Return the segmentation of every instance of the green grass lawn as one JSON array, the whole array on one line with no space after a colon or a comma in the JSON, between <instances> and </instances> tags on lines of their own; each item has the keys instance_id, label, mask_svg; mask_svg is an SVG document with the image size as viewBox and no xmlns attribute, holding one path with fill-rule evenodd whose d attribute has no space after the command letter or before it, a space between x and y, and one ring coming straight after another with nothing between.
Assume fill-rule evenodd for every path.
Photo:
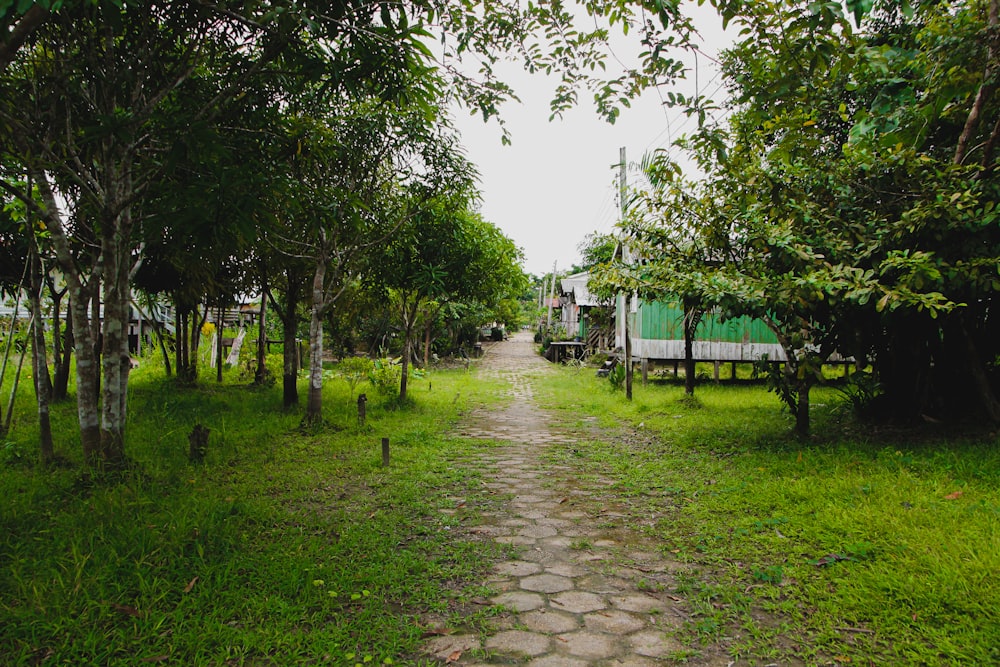
<instances>
[{"instance_id":1,"label":"green grass lawn","mask_svg":"<svg viewBox=\"0 0 1000 667\"><path fill-rule=\"evenodd\" d=\"M696 575L680 581L677 593L690 596L696 610L682 637L695 645L729 636L734 657L751 655L816 662L831 659L841 664L972 665L1000 664L1000 450L996 432L961 435L907 432L857 423L838 392L822 387L813 396L814 437L803 443L792 436L793 419L781 410L777 398L758 387L703 384L696 391L696 401L685 400L679 385L636 385L632 404L605 388L608 382L568 371L547 381L545 397L567 422L584 428L586 415L598 416L602 427L618 436L593 438L557 455L615 478L615 490L628 497L636 517L654 517L653 523L639 522L667 555L695 566Z\"/></svg>"},{"instance_id":2,"label":"green grass lawn","mask_svg":"<svg viewBox=\"0 0 1000 667\"><path fill-rule=\"evenodd\" d=\"M497 391L462 371L440 372L412 385L413 401L405 410L370 400L366 428L360 430L345 382L330 381L324 399L328 424L318 430L300 431L300 415L282 413L280 388L257 390L233 381L217 387L212 376L193 389L181 389L161 379L159 369L142 369L133 377L126 447L136 466L118 483L96 482L81 470L71 403L56 407L56 445L66 464L50 470L36 468L29 385L23 387L22 413L3 449L0 492L0 664L136 665L412 664L422 636L432 624L475 624L489 616L488 606L470 617L465 607L484 592L478 585L500 548L470 540L462 530L469 517L440 511L456 507L458 498L479 492L474 475L455 466L468 447L445 433L461 411ZM211 428L206 462L198 465L187 462L187 435L196 422ZM381 437L390 437L392 465L381 467Z\"/></svg>"},{"instance_id":3,"label":"green grass lawn","mask_svg":"<svg viewBox=\"0 0 1000 667\"><path fill-rule=\"evenodd\" d=\"M210 376L190 390L163 380L155 362L136 371L131 387L127 451L136 464L120 481L96 481L81 468L73 402L55 407L57 450L66 462L49 470L36 467L31 384L23 384L14 429L0 450L0 664L137 665L424 664L417 651L424 635L438 627L483 630L496 610L482 604L487 569L505 548L479 541L466 529L476 522L473 508L498 502L481 490L474 467L462 465L490 444L448 436L459 414L502 393L495 381L460 370L435 372L411 384L412 403L403 409L382 402L369 390L368 425L360 429L346 383L334 378L326 384L324 428L301 430L300 415L281 412L280 388L252 389L234 375L218 386ZM635 528L651 538L663 554L686 565L670 594L684 599L691 614L679 637L696 657L700 645L723 641L734 659L753 656L757 664L1000 665L1000 454L996 433L920 434L857 423L834 390L818 389L813 396L814 437L805 443L792 437L792 418L759 385L702 383L690 402L673 383L637 384L632 404L588 370L569 369L539 378L536 394L582 437L576 446L551 450L552 458L613 479L612 492L627 501ZM189 463L187 435L197 422L212 429L205 463ZM390 437L392 465L381 468L380 438Z\"/></svg>"}]
</instances>

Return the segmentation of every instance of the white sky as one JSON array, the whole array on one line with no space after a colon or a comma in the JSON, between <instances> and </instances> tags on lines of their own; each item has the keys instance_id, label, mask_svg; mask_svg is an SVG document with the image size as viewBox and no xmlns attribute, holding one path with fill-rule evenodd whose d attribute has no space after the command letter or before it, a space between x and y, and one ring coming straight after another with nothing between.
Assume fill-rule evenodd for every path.
<instances>
[{"instance_id":1,"label":"white sky","mask_svg":"<svg viewBox=\"0 0 1000 667\"><path fill-rule=\"evenodd\" d=\"M669 90L649 91L621 114L614 126L599 118L585 90L580 96L581 105L549 123L549 104L555 84L541 75L531 75L514 66L502 72L523 103L509 104L500 111L511 134L512 146L501 145L501 130L495 122L485 125L480 117L471 117L459 110L454 118L471 161L479 168L483 198L482 213L485 219L495 224L525 252L525 270L539 276L552 270L554 261L561 272L580 260L577 246L591 232L611 233L618 218L617 178L620 146L626 148L628 162L638 162L645 152L665 146L695 125L678 111L664 107L659 98ZM732 28L723 34L720 20L711 8L689 4L691 14L696 16L702 37L701 50L712 58L729 44ZM724 91L719 86L715 64L703 56L698 56L698 89L718 102ZM693 71L672 89L690 96L696 90ZM622 60L628 58L629 44L624 43L614 51Z\"/></svg>"}]
</instances>

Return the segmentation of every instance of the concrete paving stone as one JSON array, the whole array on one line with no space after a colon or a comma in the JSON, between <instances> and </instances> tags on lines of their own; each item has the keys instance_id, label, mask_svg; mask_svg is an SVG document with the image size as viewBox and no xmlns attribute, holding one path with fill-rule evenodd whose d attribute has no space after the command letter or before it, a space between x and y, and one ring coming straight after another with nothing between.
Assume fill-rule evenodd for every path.
<instances>
[{"instance_id":1,"label":"concrete paving stone","mask_svg":"<svg viewBox=\"0 0 1000 667\"><path fill-rule=\"evenodd\" d=\"M603 597L593 593L582 591L567 591L554 596L551 600L552 608L574 613L584 614L589 612L607 608L607 603Z\"/></svg>"},{"instance_id":2,"label":"concrete paving stone","mask_svg":"<svg viewBox=\"0 0 1000 667\"><path fill-rule=\"evenodd\" d=\"M528 662L526 667L588 667L590 662L583 660L566 656L556 655L547 655Z\"/></svg>"},{"instance_id":3,"label":"concrete paving stone","mask_svg":"<svg viewBox=\"0 0 1000 667\"><path fill-rule=\"evenodd\" d=\"M571 655L592 660L604 659L611 657L619 652L619 646L616 637L610 635L582 630L575 632L561 635L557 637L562 646L562 650Z\"/></svg>"},{"instance_id":4,"label":"concrete paving stone","mask_svg":"<svg viewBox=\"0 0 1000 667\"><path fill-rule=\"evenodd\" d=\"M550 526L536 525L531 526L526 526L520 529L517 534L525 537L542 538L552 538L558 534L558 530Z\"/></svg>"},{"instance_id":5,"label":"concrete paving stone","mask_svg":"<svg viewBox=\"0 0 1000 667\"><path fill-rule=\"evenodd\" d=\"M524 518L511 518L505 520L501 522L501 525L507 526L518 527L522 527L532 525L532 521Z\"/></svg>"},{"instance_id":6,"label":"concrete paving stone","mask_svg":"<svg viewBox=\"0 0 1000 667\"><path fill-rule=\"evenodd\" d=\"M628 636L626 640L634 652L640 655L655 658L664 658L685 648L678 640L666 636L663 631L653 629L638 632Z\"/></svg>"},{"instance_id":7,"label":"concrete paving stone","mask_svg":"<svg viewBox=\"0 0 1000 667\"><path fill-rule=\"evenodd\" d=\"M554 535L556 536L546 537L539 540L541 544L552 548L565 549L571 547L574 541L572 538L561 535Z\"/></svg>"},{"instance_id":8,"label":"concrete paving stone","mask_svg":"<svg viewBox=\"0 0 1000 667\"><path fill-rule=\"evenodd\" d=\"M572 579L551 574L538 574L540 575L529 576L521 579L520 584L521 588L525 590L540 592L549 594L572 590L574 586Z\"/></svg>"},{"instance_id":9,"label":"concrete paving stone","mask_svg":"<svg viewBox=\"0 0 1000 667\"><path fill-rule=\"evenodd\" d=\"M485 583L490 587L501 593L519 589L518 580L506 578L498 578L494 579L487 579Z\"/></svg>"},{"instance_id":10,"label":"concrete paving stone","mask_svg":"<svg viewBox=\"0 0 1000 667\"><path fill-rule=\"evenodd\" d=\"M575 523L567 519L556 518L548 516L544 516L537 520L538 524L559 528L570 527L576 525Z\"/></svg>"},{"instance_id":11,"label":"concrete paving stone","mask_svg":"<svg viewBox=\"0 0 1000 667\"><path fill-rule=\"evenodd\" d=\"M524 626L533 631L551 634L558 634L571 632L580 628L580 622L578 616L553 610L540 609L518 615L518 619Z\"/></svg>"},{"instance_id":12,"label":"concrete paving stone","mask_svg":"<svg viewBox=\"0 0 1000 667\"><path fill-rule=\"evenodd\" d=\"M493 604L508 607L518 612L523 612L538 609L545 605L545 599L540 595L536 593L523 591L510 591L494 597L489 600Z\"/></svg>"},{"instance_id":13,"label":"concrete paving stone","mask_svg":"<svg viewBox=\"0 0 1000 667\"><path fill-rule=\"evenodd\" d=\"M515 560L500 563L494 566L494 571L500 574L515 577L523 577L539 573L542 569L541 564Z\"/></svg>"},{"instance_id":14,"label":"concrete paving stone","mask_svg":"<svg viewBox=\"0 0 1000 667\"><path fill-rule=\"evenodd\" d=\"M527 550L520 554L520 559L527 561L541 563L543 564L560 561L559 560L555 553L550 549L543 549L536 546Z\"/></svg>"},{"instance_id":15,"label":"concrete paving stone","mask_svg":"<svg viewBox=\"0 0 1000 667\"><path fill-rule=\"evenodd\" d=\"M506 544L526 546L535 544L536 540L535 538L526 537L521 535L515 535L513 536L498 536L495 540L496 542Z\"/></svg>"},{"instance_id":16,"label":"concrete paving stone","mask_svg":"<svg viewBox=\"0 0 1000 667\"><path fill-rule=\"evenodd\" d=\"M518 630L509 630L497 634L487 639L485 644L485 648L503 653L524 655L532 657L542 655L550 650L552 641L549 637L538 633Z\"/></svg>"},{"instance_id":17,"label":"concrete paving stone","mask_svg":"<svg viewBox=\"0 0 1000 667\"><path fill-rule=\"evenodd\" d=\"M589 612L584 618L585 627L592 631L620 635L632 633L647 627L647 623L642 619L629 613L617 610L602 611Z\"/></svg>"},{"instance_id":18,"label":"concrete paving stone","mask_svg":"<svg viewBox=\"0 0 1000 667\"><path fill-rule=\"evenodd\" d=\"M564 563L555 563L545 567L545 571L560 576L573 578L583 576L588 574L589 570L576 564L563 562Z\"/></svg>"},{"instance_id":19,"label":"concrete paving stone","mask_svg":"<svg viewBox=\"0 0 1000 667\"><path fill-rule=\"evenodd\" d=\"M666 611L667 607L666 603L656 598L645 595L627 595L623 596L615 596L610 598L610 602L613 607L626 611L645 613Z\"/></svg>"},{"instance_id":20,"label":"concrete paving stone","mask_svg":"<svg viewBox=\"0 0 1000 667\"><path fill-rule=\"evenodd\" d=\"M536 507L536 508L521 512L520 515L523 519L527 519L531 520L536 521L544 519L548 516L548 512L540 510Z\"/></svg>"},{"instance_id":21,"label":"concrete paving stone","mask_svg":"<svg viewBox=\"0 0 1000 667\"><path fill-rule=\"evenodd\" d=\"M591 533L587 528L573 526L573 527L560 528L560 534L567 537L586 537Z\"/></svg>"},{"instance_id":22,"label":"concrete paving stone","mask_svg":"<svg viewBox=\"0 0 1000 667\"><path fill-rule=\"evenodd\" d=\"M617 546L618 543L616 541L607 539L600 539L594 541L594 546L601 548L608 548L612 547Z\"/></svg>"},{"instance_id":23,"label":"concrete paving stone","mask_svg":"<svg viewBox=\"0 0 1000 667\"><path fill-rule=\"evenodd\" d=\"M577 588L581 590L587 590L607 595L622 595L633 589L628 581L615 577L611 577L596 573L580 578L577 582Z\"/></svg>"},{"instance_id":24,"label":"concrete paving stone","mask_svg":"<svg viewBox=\"0 0 1000 667\"><path fill-rule=\"evenodd\" d=\"M481 644L479 638L473 635L452 635L448 636L437 637L428 642L424 647L424 652L440 660L446 660L457 651L463 653L481 648Z\"/></svg>"}]
</instances>

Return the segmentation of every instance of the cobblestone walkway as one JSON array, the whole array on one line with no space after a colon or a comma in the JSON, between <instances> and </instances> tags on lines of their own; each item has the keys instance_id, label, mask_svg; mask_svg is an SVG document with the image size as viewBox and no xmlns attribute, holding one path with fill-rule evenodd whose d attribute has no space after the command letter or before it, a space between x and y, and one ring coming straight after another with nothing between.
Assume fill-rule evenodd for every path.
<instances>
[{"instance_id":1,"label":"cobblestone walkway","mask_svg":"<svg viewBox=\"0 0 1000 667\"><path fill-rule=\"evenodd\" d=\"M530 336L520 333L511 340L488 349L480 372L500 374L511 383L513 399L506 406L476 412L459 427L466 437L503 441L503 445L490 450L482 461L485 487L512 498L503 508L487 514L485 523L476 530L521 549L516 560L498 563L488 584L500 593L489 601L514 610L490 637L463 635L436 638L425 646L427 654L451 664L470 665L522 664L530 667L643 666L671 663L684 648L667 633L686 619L678 598L667 594L677 566L657 556L654 545L642 546L639 536L620 530L609 531L607 527L625 516L614 511L613 503L602 502L610 480L585 478L567 466L555 466L543 460L545 448L572 445L573 435L561 431L533 401L532 377L552 370L548 363L535 354ZM703 655L697 664L727 665L725 659L705 660Z\"/></svg>"}]
</instances>

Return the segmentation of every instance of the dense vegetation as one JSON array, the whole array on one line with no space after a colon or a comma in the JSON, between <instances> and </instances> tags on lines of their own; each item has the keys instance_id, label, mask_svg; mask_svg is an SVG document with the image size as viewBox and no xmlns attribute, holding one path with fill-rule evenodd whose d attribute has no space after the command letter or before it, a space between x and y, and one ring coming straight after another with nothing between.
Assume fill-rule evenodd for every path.
<instances>
[{"instance_id":1,"label":"dense vegetation","mask_svg":"<svg viewBox=\"0 0 1000 667\"><path fill-rule=\"evenodd\" d=\"M727 5L724 17L743 27L740 40L723 58L723 78L731 96L723 114L707 99L684 100L700 127L669 150L648 156L642 165L648 186L636 194L624 231L630 251L599 270L604 289L634 291L647 298L682 302L691 333L707 308L735 316L749 313L766 320L783 346L787 362L774 383L790 408L798 414L797 430L808 433L809 395L820 364L834 352L856 360L859 371L871 365L869 410L896 421L983 419L1000 422L996 296L1000 287L1000 228L996 145L1000 137L1000 105L995 94L1000 23L998 2L846 3L856 12L849 15L839 3L767 2ZM693 156L694 173L684 174L678 162L682 150Z\"/></svg>"}]
</instances>

